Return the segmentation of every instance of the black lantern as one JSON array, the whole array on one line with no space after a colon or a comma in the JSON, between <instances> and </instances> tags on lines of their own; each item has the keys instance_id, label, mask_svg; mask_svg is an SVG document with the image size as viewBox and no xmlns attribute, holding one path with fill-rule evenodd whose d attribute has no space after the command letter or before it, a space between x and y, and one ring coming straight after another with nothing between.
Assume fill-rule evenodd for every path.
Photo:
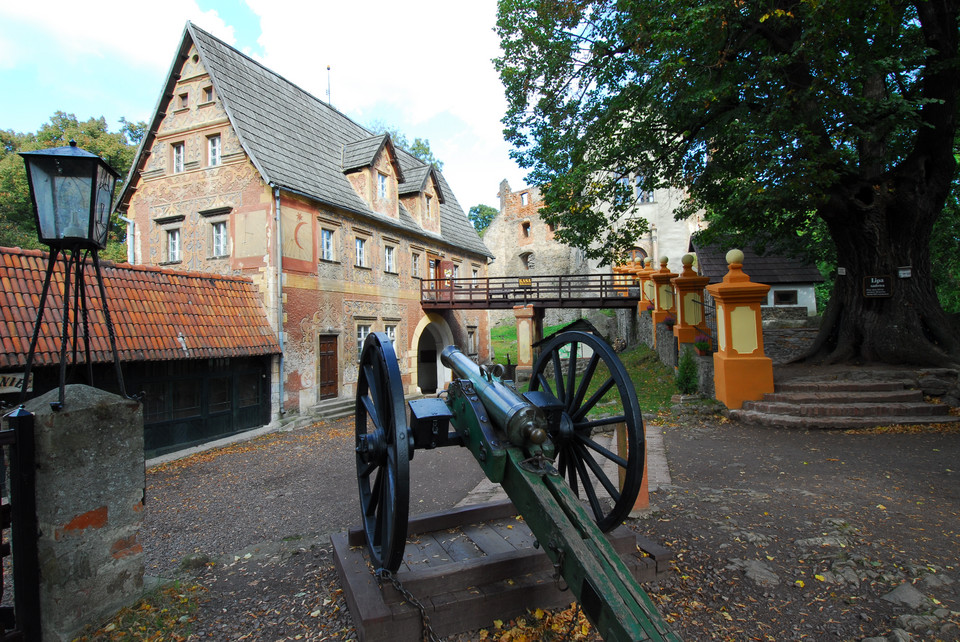
<instances>
[{"instance_id":1,"label":"black lantern","mask_svg":"<svg viewBox=\"0 0 960 642\"><path fill-rule=\"evenodd\" d=\"M71 140L69 146L21 153L26 165L39 240L51 248L36 322L27 360L21 399L25 396L51 278L59 255L63 253L64 263L63 305L60 359L60 402L51 404L56 410L63 406L68 341L69 343L71 278L75 279L73 309L73 361L77 362L78 321L82 319L82 329L89 379L92 384L92 365L85 290L85 265L87 256L91 256L101 298L103 312L113 353L120 393L126 396L116 344L116 337L110 318L98 254L106 245L115 184L119 175L98 156L77 147L76 142Z\"/></svg>"},{"instance_id":2,"label":"black lantern","mask_svg":"<svg viewBox=\"0 0 960 642\"><path fill-rule=\"evenodd\" d=\"M70 141L70 146L20 153L26 163L31 195L35 211L38 235L41 242L50 247L79 247L89 249L105 249L115 184L119 175L97 155L78 148L75 141Z\"/></svg>"}]
</instances>

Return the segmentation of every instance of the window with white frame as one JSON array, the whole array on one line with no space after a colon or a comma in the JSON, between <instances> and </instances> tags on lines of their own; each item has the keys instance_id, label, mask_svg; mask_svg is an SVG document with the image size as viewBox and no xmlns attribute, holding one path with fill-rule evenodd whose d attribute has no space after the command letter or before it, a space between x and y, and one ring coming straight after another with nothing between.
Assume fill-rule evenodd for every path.
<instances>
[{"instance_id":1,"label":"window with white frame","mask_svg":"<svg viewBox=\"0 0 960 642\"><path fill-rule=\"evenodd\" d=\"M208 143L208 166L216 166L221 164L221 136L217 134L208 137L207 141Z\"/></svg>"},{"instance_id":2,"label":"window with white frame","mask_svg":"<svg viewBox=\"0 0 960 642\"><path fill-rule=\"evenodd\" d=\"M212 234L212 257L223 257L228 256L227 221L212 222L211 230Z\"/></svg>"},{"instance_id":3,"label":"window with white frame","mask_svg":"<svg viewBox=\"0 0 960 642\"><path fill-rule=\"evenodd\" d=\"M397 273L395 256L396 254L396 250L394 246L388 245L384 245L384 271L390 273Z\"/></svg>"},{"instance_id":4,"label":"window with white frame","mask_svg":"<svg viewBox=\"0 0 960 642\"><path fill-rule=\"evenodd\" d=\"M395 344L396 340L396 332L397 328L396 324L385 324L384 328L384 332L391 343L391 344Z\"/></svg>"},{"instance_id":5,"label":"window with white frame","mask_svg":"<svg viewBox=\"0 0 960 642\"><path fill-rule=\"evenodd\" d=\"M370 333L371 327L369 323L357 323L357 343L358 359L362 350L365 339Z\"/></svg>"},{"instance_id":6,"label":"window with white frame","mask_svg":"<svg viewBox=\"0 0 960 642\"><path fill-rule=\"evenodd\" d=\"M335 261L334 236L334 231L330 229L321 228L321 259L325 261Z\"/></svg>"},{"instance_id":7,"label":"window with white frame","mask_svg":"<svg viewBox=\"0 0 960 642\"><path fill-rule=\"evenodd\" d=\"M378 173L378 198L383 199L388 199L388 179L387 175L382 173Z\"/></svg>"},{"instance_id":8,"label":"window with white frame","mask_svg":"<svg viewBox=\"0 0 960 642\"><path fill-rule=\"evenodd\" d=\"M179 228L168 229L166 233L166 240L167 250L166 254L167 262L181 262L181 237Z\"/></svg>"},{"instance_id":9,"label":"window with white frame","mask_svg":"<svg viewBox=\"0 0 960 642\"><path fill-rule=\"evenodd\" d=\"M203 98L203 102L213 102L213 86L207 86L202 89Z\"/></svg>"},{"instance_id":10,"label":"window with white frame","mask_svg":"<svg viewBox=\"0 0 960 642\"><path fill-rule=\"evenodd\" d=\"M413 277L421 277L421 254L414 252L411 256L411 273Z\"/></svg>"},{"instance_id":11,"label":"window with white frame","mask_svg":"<svg viewBox=\"0 0 960 642\"><path fill-rule=\"evenodd\" d=\"M460 274L460 264L454 264L453 269L453 273L452 275L454 279L459 278Z\"/></svg>"},{"instance_id":12,"label":"window with white frame","mask_svg":"<svg viewBox=\"0 0 960 642\"><path fill-rule=\"evenodd\" d=\"M360 267L368 267L366 255L366 239L359 237L355 237L355 266Z\"/></svg>"},{"instance_id":13,"label":"window with white frame","mask_svg":"<svg viewBox=\"0 0 960 642\"><path fill-rule=\"evenodd\" d=\"M172 155L173 173L180 173L184 171L185 157L185 150L183 141L172 145Z\"/></svg>"},{"instance_id":14,"label":"window with white frame","mask_svg":"<svg viewBox=\"0 0 960 642\"><path fill-rule=\"evenodd\" d=\"M432 199L431 195L427 194L425 196L425 216L429 217L431 214Z\"/></svg>"}]
</instances>

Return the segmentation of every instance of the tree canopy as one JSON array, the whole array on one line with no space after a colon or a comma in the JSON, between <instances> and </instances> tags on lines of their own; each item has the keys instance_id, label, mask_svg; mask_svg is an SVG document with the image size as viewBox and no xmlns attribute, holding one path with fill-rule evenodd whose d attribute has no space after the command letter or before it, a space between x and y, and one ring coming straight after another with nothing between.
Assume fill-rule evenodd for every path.
<instances>
[{"instance_id":1,"label":"tree canopy","mask_svg":"<svg viewBox=\"0 0 960 642\"><path fill-rule=\"evenodd\" d=\"M483 204L479 204L470 208L468 214L468 218L471 222L478 233L482 237L485 231L499 211L494 207Z\"/></svg>"},{"instance_id":2,"label":"tree canopy","mask_svg":"<svg viewBox=\"0 0 960 642\"><path fill-rule=\"evenodd\" d=\"M121 118L119 132L110 132L103 117L79 121L75 115L57 111L36 133L18 133L11 130L0 130L0 245L28 248L42 248L38 241L24 162L18 152L66 146L74 139L80 148L100 156L121 175L116 188L118 194L136 152L136 148L146 129L146 122L132 123ZM104 255L111 258L122 258L125 254L119 242L123 237L125 227L113 219L110 235L112 241Z\"/></svg>"},{"instance_id":3,"label":"tree canopy","mask_svg":"<svg viewBox=\"0 0 960 642\"><path fill-rule=\"evenodd\" d=\"M960 85L956 2L941 0L879 2L862 0L743 2L739 0L619 0L577 1L499 0L498 29L504 54L496 62L509 100L504 132L520 165L530 169L528 180L540 187L547 207L540 214L557 227L557 237L595 257L611 258L633 244L644 224L622 179L628 178L644 190L671 187L684 191L677 217L704 211L713 237L810 247L816 238L830 238L838 262L849 277L837 280L816 350L834 360L956 362L960 346L948 325L934 293L929 254L932 229L943 210L955 173L954 146ZM913 279L900 281L888 300L862 300L862 278L896 273L897 266L912 266Z\"/></svg>"}]
</instances>

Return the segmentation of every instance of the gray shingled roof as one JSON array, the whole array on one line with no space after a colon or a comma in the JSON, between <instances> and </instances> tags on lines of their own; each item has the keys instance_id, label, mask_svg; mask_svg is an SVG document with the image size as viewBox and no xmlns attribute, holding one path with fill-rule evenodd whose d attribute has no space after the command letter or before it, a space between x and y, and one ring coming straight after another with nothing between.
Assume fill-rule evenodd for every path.
<instances>
[{"instance_id":1,"label":"gray shingled roof","mask_svg":"<svg viewBox=\"0 0 960 642\"><path fill-rule=\"evenodd\" d=\"M794 283L818 283L825 280L815 266L799 259L768 253L760 256L749 246L739 248L744 252L743 271L755 282L769 284ZM692 243L701 275L710 277L710 283L719 283L728 271L726 252L734 248L725 248L715 245L700 247L693 241Z\"/></svg>"},{"instance_id":2,"label":"gray shingled roof","mask_svg":"<svg viewBox=\"0 0 960 642\"><path fill-rule=\"evenodd\" d=\"M344 152L349 146L351 157L365 154L375 141L377 150L383 140L332 107L188 21L179 50L181 56L186 55L191 41L195 43L216 91L249 158L267 183L307 196L321 203L337 207L422 236L434 238L456 248L487 256L492 256L468 220L441 173L437 172L440 185L447 197L441 207L441 237L423 231L401 205L400 223L374 211L357 195L345 174ZM155 132L172 93L179 60L174 60L166 88L158 104L150 131ZM428 166L403 150L395 149L403 176L409 171ZM131 173L139 166L140 156L153 142L147 136L142 144ZM127 197L128 179L120 203Z\"/></svg>"},{"instance_id":3,"label":"gray shingled roof","mask_svg":"<svg viewBox=\"0 0 960 642\"><path fill-rule=\"evenodd\" d=\"M399 195L404 195L412 193L420 193L424 191L431 176L436 180L436 168L432 165L422 165L413 168L405 174L405 181L399 185L398 189ZM440 204L445 201L445 195L439 188L439 181L437 181L438 185L438 196Z\"/></svg>"}]
</instances>

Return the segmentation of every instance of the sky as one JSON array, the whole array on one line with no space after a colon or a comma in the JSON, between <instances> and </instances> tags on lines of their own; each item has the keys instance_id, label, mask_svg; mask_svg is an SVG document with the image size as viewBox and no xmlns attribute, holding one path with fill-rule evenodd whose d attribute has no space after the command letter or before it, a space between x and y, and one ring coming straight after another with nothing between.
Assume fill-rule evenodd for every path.
<instances>
[{"instance_id":1,"label":"sky","mask_svg":"<svg viewBox=\"0 0 960 642\"><path fill-rule=\"evenodd\" d=\"M111 131L118 131L121 116L132 122L150 120L187 21L198 25L324 101L329 103L363 126L381 123L406 135L409 142L418 137L427 139L436 158L444 163L443 171L464 211L479 203L499 207L498 188L504 178L515 191L524 185L524 173L509 156L509 145L503 140L501 119L507 109L502 86L490 60L499 55L499 42L495 32L496 0L453 2L449 0L366 0L361 3L321 0L166 0L162 3L125 0L0 0L0 129L34 133L57 111L75 114L79 120L104 116Z\"/></svg>"}]
</instances>

